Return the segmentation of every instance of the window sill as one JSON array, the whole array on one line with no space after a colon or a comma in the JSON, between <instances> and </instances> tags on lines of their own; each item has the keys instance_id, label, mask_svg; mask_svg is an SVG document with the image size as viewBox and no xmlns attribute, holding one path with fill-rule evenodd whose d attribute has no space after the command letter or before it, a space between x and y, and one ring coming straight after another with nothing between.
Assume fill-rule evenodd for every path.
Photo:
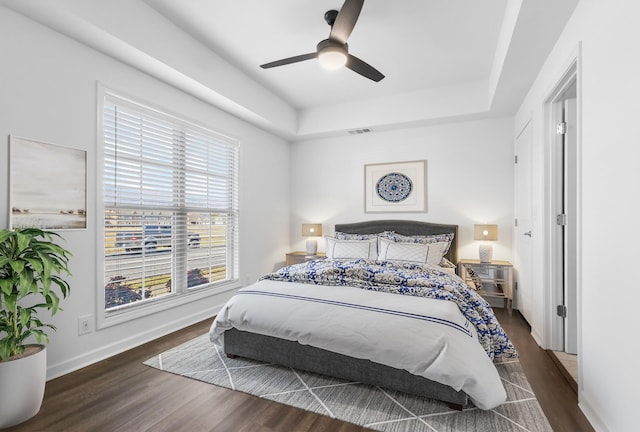
<instances>
[{"instance_id":1,"label":"window sill","mask_svg":"<svg viewBox=\"0 0 640 432\"><path fill-rule=\"evenodd\" d=\"M176 307L182 305L240 288L241 286L240 282L236 280L208 288L196 289L184 293L168 295L158 299L148 300L141 304L131 303L110 311L103 311L98 318L97 329L98 330L110 327Z\"/></svg>"}]
</instances>

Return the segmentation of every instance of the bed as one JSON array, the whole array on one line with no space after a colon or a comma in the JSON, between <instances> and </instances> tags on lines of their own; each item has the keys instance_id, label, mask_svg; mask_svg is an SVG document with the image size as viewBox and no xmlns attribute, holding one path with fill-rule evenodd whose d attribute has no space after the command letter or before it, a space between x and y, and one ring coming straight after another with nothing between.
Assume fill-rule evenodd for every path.
<instances>
[{"instance_id":1,"label":"bed","mask_svg":"<svg viewBox=\"0 0 640 432\"><path fill-rule=\"evenodd\" d=\"M472 402L481 409L492 408L506 401L506 393L492 361L497 358L518 356L487 303L453 273L451 263L457 263L457 226L404 220L384 220L335 225L335 237L327 238L327 259L289 266L263 277L257 283L239 290L223 307L210 328L211 341L221 346L229 357L240 356L440 400L459 410ZM431 263L403 262L394 250L423 252L426 244L431 253ZM365 247L376 248L368 256ZM371 282L379 278L386 283Z\"/></svg>"}]
</instances>

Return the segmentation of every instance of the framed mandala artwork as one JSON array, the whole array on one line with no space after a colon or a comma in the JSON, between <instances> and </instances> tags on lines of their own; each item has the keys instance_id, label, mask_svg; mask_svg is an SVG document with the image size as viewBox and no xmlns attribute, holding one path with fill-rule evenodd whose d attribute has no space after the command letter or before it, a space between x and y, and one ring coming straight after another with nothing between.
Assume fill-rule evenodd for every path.
<instances>
[{"instance_id":1,"label":"framed mandala artwork","mask_svg":"<svg viewBox=\"0 0 640 432\"><path fill-rule=\"evenodd\" d=\"M402 162L365 165L365 212L373 213L390 212L426 212L426 161Z\"/></svg>"}]
</instances>

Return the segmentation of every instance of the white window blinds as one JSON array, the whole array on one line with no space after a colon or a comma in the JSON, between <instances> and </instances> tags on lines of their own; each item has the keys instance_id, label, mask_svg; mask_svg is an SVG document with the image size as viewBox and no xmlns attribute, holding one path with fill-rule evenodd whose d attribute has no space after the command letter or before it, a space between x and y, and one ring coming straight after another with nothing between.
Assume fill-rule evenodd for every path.
<instances>
[{"instance_id":1,"label":"white window blinds","mask_svg":"<svg viewBox=\"0 0 640 432\"><path fill-rule=\"evenodd\" d=\"M230 138L177 118L107 93L105 97L103 112L104 144L103 183L105 234L105 306L107 310L163 297L187 293L191 289L209 288L238 279L238 143Z\"/></svg>"}]
</instances>

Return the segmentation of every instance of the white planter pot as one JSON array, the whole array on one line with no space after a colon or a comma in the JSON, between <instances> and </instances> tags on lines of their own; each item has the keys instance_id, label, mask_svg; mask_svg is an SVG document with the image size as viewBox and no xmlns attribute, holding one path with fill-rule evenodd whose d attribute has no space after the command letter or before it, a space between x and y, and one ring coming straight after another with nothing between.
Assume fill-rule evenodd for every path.
<instances>
[{"instance_id":1,"label":"white planter pot","mask_svg":"<svg viewBox=\"0 0 640 432\"><path fill-rule=\"evenodd\" d=\"M39 352L19 359L6 362L0 362L0 382L2 386L0 393L0 429L9 427L23 422L34 416L39 412L44 395L47 365L46 358L46 347L42 346Z\"/></svg>"}]
</instances>

